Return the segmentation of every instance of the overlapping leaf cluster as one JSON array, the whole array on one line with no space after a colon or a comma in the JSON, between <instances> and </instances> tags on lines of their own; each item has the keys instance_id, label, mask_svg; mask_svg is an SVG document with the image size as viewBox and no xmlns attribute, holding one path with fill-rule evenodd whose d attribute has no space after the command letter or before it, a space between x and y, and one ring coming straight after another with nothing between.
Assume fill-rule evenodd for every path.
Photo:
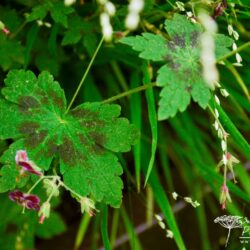
<instances>
[{"instance_id":1,"label":"overlapping leaf cluster","mask_svg":"<svg viewBox=\"0 0 250 250\"><path fill-rule=\"evenodd\" d=\"M175 116L178 111L182 112L186 109L190 102L191 98L203 108L207 107L210 97L210 92L203 79L201 71L200 58L200 37L202 33L202 27L198 24L191 23L186 17L178 14L175 14L172 20L165 20L165 28L171 40L166 39L162 36L149 33L143 33L142 36L128 37L123 38L120 42L130 45L135 50L140 52L139 56L144 59L155 61L162 61L166 63L158 70L158 75L156 81L158 86L163 87L163 88L160 94L161 98L159 102L158 119L161 120ZM232 43L232 39L220 34L215 35L216 55L218 57L223 55L229 51L228 48Z\"/></svg>"},{"instance_id":2,"label":"overlapping leaf cluster","mask_svg":"<svg viewBox=\"0 0 250 250\"><path fill-rule=\"evenodd\" d=\"M52 162L54 158L58 159L60 166L59 170L66 184L76 192L84 196L91 195L95 200L104 202L116 207L120 205L122 194L121 190L123 186L120 176L123 171L114 152L125 152L130 150L130 148L135 142L138 136L138 131L134 126L129 124L128 120L124 118L119 118L121 106L97 103L84 103L66 113L66 101L64 92L59 85L48 72L41 73L38 78L30 71L16 70L12 70L8 75L5 81L5 86L2 91L4 98L0 99L0 118L1 122L0 127L0 139L14 139L15 141L3 155L1 161L4 165L0 173L2 176L0 179L0 191L3 192L12 189L17 185L24 185L24 183L20 183L14 161L15 152L20 149L26 149L31 158L37 165L45 170L49 170Z\"/></svg>"}]
</instances>

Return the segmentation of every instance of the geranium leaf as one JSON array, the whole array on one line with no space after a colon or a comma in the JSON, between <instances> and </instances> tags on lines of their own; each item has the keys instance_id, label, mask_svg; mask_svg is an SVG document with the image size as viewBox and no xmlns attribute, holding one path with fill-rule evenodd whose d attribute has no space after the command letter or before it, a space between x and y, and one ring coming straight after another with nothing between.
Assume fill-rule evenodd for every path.
<instances>
[{"instance_id":1,"label":"geranium leaf","mask_svg":"<svg viewBox=\"0 0 250 250\"><path fill-rule=\"evenodd\" d=\"M31 159L41 168L45 170L49 170L52 159L58 156L60 160L60 170L66 184L76 192L84 196L91 195L95 200L104 202L113 206L119 206L122 195L122 182L119 176L122 172L122 168L113 152L128 152L138 137L138 130L124 118L119 118L120 112L120 106L107 104L95 103L84 103L66 113L66 101L64 93L60 86L48 72L43 72L37 78L31 71L15 70L9 73L5 81L6 87L3 88L2 93L6 99L0 99L0 105L1 111L0 118L2 121L0 128L1 139L12 138L16 140L1 158L1 161L6 164L14 160L14 156L17 149L26 149Z\"/></svg>"},{"instance_id":2,"label":"geranium leaf","mask_svg":"<svg viewBox=\"0 0 250 250\"><path fill-rule=\"evenodd\" d=\"M140 36L123 38L121 42L131 46L135 50L140 52L139 56L147 60L158 61L164 61L165 65L159 69L156 81L158 86L163 87L163 89L160 94L161 98L159 102L158 119L163 120L174 116L178 111L183 112L187 107L190 102L190 97L203 108L207 107L210 97L210 91L203 79L200 62L200 36L202 33L202 29L201 25L192 23L184 15L175 14L172 20L165 20L165 28L171 40L166 40L163 36L144 33ZM221 34L216 34L215 39L216 49L215 53L217 58L229 52L228 47L232 45L233 40Z\"/></svg>"}]
</instances>

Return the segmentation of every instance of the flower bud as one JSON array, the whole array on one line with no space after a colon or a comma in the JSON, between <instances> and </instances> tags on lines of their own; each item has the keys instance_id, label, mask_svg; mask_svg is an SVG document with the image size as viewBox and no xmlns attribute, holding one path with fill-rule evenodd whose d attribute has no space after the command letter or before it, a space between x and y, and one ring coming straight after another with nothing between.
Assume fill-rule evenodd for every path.
<instances>
[{"instance_id":1,"label":"flower bud","mask_svg":"<svg viewBox=\"0 0 250 250\"><path fill-rule=\"evenodd\" d=\"M231 202L231 199L227 185L224 183L221 188L220 203L222 207L222 209L226 209L226 201L229 200L227 201Z\"/></svg>"},{"instance_id":2,"label":"flower bud","mask_svg":"<svg viewBox=\"0 0 250 250\"><path fill-rule=\"evenodd\" d=\"M111 16L113 16L115 14L116 10L115 6L114 5L112 2L108 1L105 5L105 9L106 13L107 13Z\"/></svg>"},{"instance_id":3,"label":"flower bud","mask_svg":"<svg viewBox=\"0 0 250 250\"><path fill-rule=\"evenodd\" d=\"M49 202L44 202L41 207L38 214L40 216L39 223L42 224L43 224L44 220L47 218L49 218L50 214L50 212L51 206Z\"/></svg>"},{"instance_id":4,"label":"flower bud","mask_svg":"<svg viewBox=\"0 0 250 250\"><path fill-rule=\"evenodd\" d=\"M233 29L232 25L228 25L228 32L230 36L233 34Z\"/></svg>"},{"instance_id":5,"label":"flower bud","mask_svg":"<svg viewBox=\"0 0 250 250\"><path fill-rule=\"evenodd\" d=\"M221 89L220 91L222 96L227 97L229 96L229 94L227 90L225 89Z\"/></svg>"},{"instance_id":6,"label":"flower bud","mask_svg":"<svg viewBox=\"0 0 250 250\"><path fill-rule=\"evenodd\" d=\"M73 5L76 1L77 0L64 0L64 4L65 6L69 6Z\"/></svg>"},{"instance_id":7,"label":"flower bud","mask_svg":"<svg viewBox=\"0 0 250 250\"><path fill-rule=\"evenodd\" d=\"M179 195L175 192L173 192L172 195L173 199L176 200L178 196Z\"/></svg>"},{"instance_id":8,"label":"flower bud","mask_svg":"<svg viewBox=\"0 0 250 250\"><path fill-rule=\"evenodd\" d=\"M166 230L166 236L167 238L171 238L172 239L174 235L172 231L170 230Z\"/></svg>"},{"instance_id":9,"label":"flower bud","mask_svg":"<svg viewBox=\"0 0 250 250\"><path fill-rule=\"evenodd\" d=\"M219 105L220 105L220 101L217 95L215 95L214 98L215 98L215 102Z\"/></svg>"}]
</instances>

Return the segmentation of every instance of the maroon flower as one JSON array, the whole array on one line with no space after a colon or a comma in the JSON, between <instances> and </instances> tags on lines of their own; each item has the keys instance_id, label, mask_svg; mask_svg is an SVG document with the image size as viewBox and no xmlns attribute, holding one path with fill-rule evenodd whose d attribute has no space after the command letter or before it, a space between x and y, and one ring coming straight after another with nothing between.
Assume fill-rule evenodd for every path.
<instances>
[{"instance_id":1,"label":"maroon flower","mask_svg":"<svg viewBox=\"0 0 250 250\"><path fill-rule=\"evenodd\" d=\"M38 211L40 208L40 204L39 206L40 200L41 199L37 196L32 194L25 194L18 190L16 190L14 191L9 193L9 196L10 200L11 200L28 209L32 209Z\"/></svg>"},{"instance_id":2,"label":"maroon flower","mask_svg":"<svg viewBox=\"0 0 250 250\"><path fill-rule=\"evenodd\" d=\"M222 14L227 7L227 2L226 0L222 0L216 7L214 11L213 17L214 17L215 20L218 16L222 15Z\"/></svg>"},{"instance_id":3,"label":"maroon flower","mask_svg":"<svg viewBox=\"0 0 250 250\"><path fill-rule=\"evenodd\" d=\"M18 150L16 153L15 160L17 165L22 167L22 169L21 174L26 171L36 175L41 176L42 174L40 168L39 168L31 161L29 161L27 154L27 152L23 150Z\"/></svg>"}]
</instances>

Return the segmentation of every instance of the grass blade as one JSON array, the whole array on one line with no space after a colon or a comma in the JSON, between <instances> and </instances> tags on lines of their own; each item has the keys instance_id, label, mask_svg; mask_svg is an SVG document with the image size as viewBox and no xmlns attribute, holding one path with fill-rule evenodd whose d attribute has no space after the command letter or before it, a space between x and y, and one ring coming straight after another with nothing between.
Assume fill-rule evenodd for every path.
<instances>
[{"instance_id":1,"label":"grass blade","mask_svg":"<svg viewBox=\"0 0 250 250\"><path fill-rule=\"evenodd\" d=\"M141 94L140 92L135 94L130 97L130 101L131 119L131 123L132 123L140 130L141 130L142 118L142 109L141 98ZM141 140L139 140L139 141L135 146L134 144L133 151L135 168L136 182L137 188L137 192L140 192L140 181L141 161L141 156L140 158L141 152ZM134 72L131 77L131 89L132 89L139 86L140 78L139 74L138 72Z\"/></svg>"},{"instance_id":2,"label":"grass blade","mask_svg":"<svg viewBox=\"0 0 250 250\"><path fill-rule=\"evenodd\" d=\"M146 175L144 186L146 186L148 180L154 164L156 151L157 147L158 134L157 127L157 115L155 106L155 102L154 93L152 88L150 88L145 91L148 109L149 120L151 128L152 135L151 154L151 155ZM144 84L148 84L151 82L150 69L145 63L142 68L144 77L143 78L143 82Z\"/></svg>"},{"instance_id":3,"label":"grass blade","mask_svg":"<svg viewBox=\"0 0 250 250\"><path fill-rule=\"evenodd\" d=\"M110 244L108 236L108 209L107 205L103 205L102 210L101 227L101 233L103 242L105 249L106 250L111 250Z\"/></svg>"}]
</instances>

